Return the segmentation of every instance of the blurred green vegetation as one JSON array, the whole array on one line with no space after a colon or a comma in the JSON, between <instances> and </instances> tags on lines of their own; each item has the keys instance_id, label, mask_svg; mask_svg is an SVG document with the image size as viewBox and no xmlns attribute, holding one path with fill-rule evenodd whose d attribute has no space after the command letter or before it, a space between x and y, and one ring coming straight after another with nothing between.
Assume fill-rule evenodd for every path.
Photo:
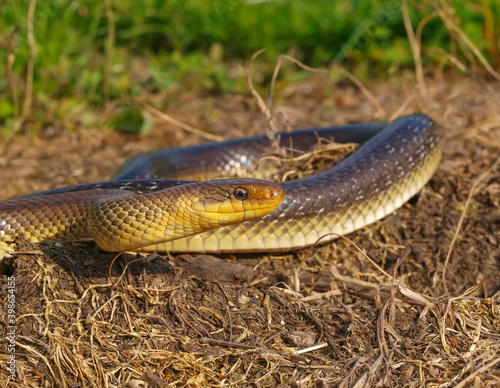
<instances>
[{"instance_id":1,"label":"blurred green vegetation","mask_svg":"<svg viewBox=\"0 0 500 388\"><path fill-rule=\"evenodd\" d=\"M255 51L265 47L266 53L258 59L264 77L269 77L279 55L288 53L312 67L324 67L336 62L345 66L361 78L389 76L414 65L401 11L401 3L396 0L351 1L314 0L111 0L113 11L115 40L111 57L109 98L113 100L128 98L143 98L149 95L178 88L215 93L247 92L245 80L237 75L237 66L246 64ZM108 47L108 16L105 3L87 0L44 0L37 3L33 22L36 47L32 112L30 116L37 126L57 122L69 129L76 124L95 125L100 116L88 113L102 108L104 102L106 54ZM2 19L0 27L0 128L5 135L12 126L16 110L7 76L7 56L14 58L11 77L22 103L29 52L26 27L29 0L2 0L0 4ZM454 20L491 63L498 65L499 27L494 25L500 13L500 0L463 1L453 0L446 4L454 8ZM430 19L423 30L422 41L426 47L438 46L460 58L467 57L438 16ZM409 8L414 30L420 21L434 10L431 2L414 1ZM294 77L303 70L291 65L286 67L283 77ZM444 60L441 56L423 58L425 66Z\"/></svg>"}]
</instances>

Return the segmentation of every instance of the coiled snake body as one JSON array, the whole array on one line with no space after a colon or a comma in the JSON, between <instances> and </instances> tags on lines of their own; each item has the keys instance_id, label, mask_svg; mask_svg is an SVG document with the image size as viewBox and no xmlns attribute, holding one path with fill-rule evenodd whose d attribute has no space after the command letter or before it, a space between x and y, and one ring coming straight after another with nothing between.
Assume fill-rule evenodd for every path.
<instances>
[{"instance_id":1,"label":"coiled snake body","mask_svg":"<svg viewBox=\"0 0 500 388\"><path fill-rule=\"evenodd\" d=\"M10 250L16 235L33 242L82 240L93 238L101 248L111 251L130 250L184 252L236 252L292 250L312 245L325 235L324 242L359 229L389 214L418 192L434 173L441 156L440 133L429 118L418 113L395 120L388 125L384 123L358 124L281 133L278 140L282 146L292 145L296 151L306 150L316 143L318 137L332 138L338 142L366 142L356 152L332 168L310 177L279 184L250 180L185 183L177 179L205 179L215 172L219 177L228 178L257 164L259 159L269 151L272 142L262 136L150 153L135 158L125 164L113 181L67 187L0 202L0 250ZM197 202L193 213L178 215L184 211L184 195L187 191L190 202ZM243 191L245 199L239 196L238 190ZM164 216L176 218L165 222ZM199 211L208 212L208 216L198 214ZM141 220L149 220L145 226Z\"/></svg>"}]
</instances>

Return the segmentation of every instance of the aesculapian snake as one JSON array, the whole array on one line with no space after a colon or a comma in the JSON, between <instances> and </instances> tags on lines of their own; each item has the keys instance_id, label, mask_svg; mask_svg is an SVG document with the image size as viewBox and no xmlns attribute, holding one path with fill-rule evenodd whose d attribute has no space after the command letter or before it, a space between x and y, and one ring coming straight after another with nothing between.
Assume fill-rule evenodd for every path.
<instances>
[{"instance_id":1,"label":"aesculapian snake","mask_svg":"<svg viewBox=\"0 0 500 388\"><path fill-rule=\"evenodd\" d=\"M441 151L439 130L427 116L415 114L387 123L355 124L282 133L278 137L281 146L291 146L298 152L308 149L317 142L318 137L331 138L338 142L364 142L357 151L330 169L309 177L279 184L245 179L187 183L179 180L205 179L214 176L231 179L240 171L256 165L261 157L268 153L272 143L266 136L260 136L155 152L136 157L125 164L112 181L67 187L0 202L0 251L10 251L15 237L20 236L32 242L85 240L93 238L102 249L110 251L131 250L155 251L214 252L282 251L302 248L314 244L323 236L325 242L363 227L391 213L419 191L432 176L440 160ZM183 213L186 193L192 210Z\"/></svg>"}]
</instances>

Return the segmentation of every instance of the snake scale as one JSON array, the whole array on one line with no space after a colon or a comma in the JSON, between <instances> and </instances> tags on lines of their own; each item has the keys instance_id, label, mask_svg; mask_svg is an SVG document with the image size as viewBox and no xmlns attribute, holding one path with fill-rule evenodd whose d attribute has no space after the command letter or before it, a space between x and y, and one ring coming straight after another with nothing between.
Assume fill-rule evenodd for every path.
<instances>
[{"instance_id":1,"label":"snake scale","mask_svg":"<svg viewBox=\"0 0 500 388\"><path fill-rule=\"evenodd\" d=\"M440 132L436 125L425 115L415 114L397 119L389 124L383 122L310 129L278 134L278 142L283 147L292 146L297 154L316 144L318 138L332 138L337 142L355 142L364 143L357 151L333 167L310 177L278 184L257 180L234 180L235 176L252 170L269 151L273 143L265 135L189 147L158 151L136 157L126 163L111 181L67 187L7 200L0 202L0 251L12 251L14 239L19 236L33 242L69 241L94 239L101 248L110 251L128 250L183 252L238 252L294 250L309 246L319 241L326 242L370 224L391 213L419 191L433 175L441 158ZM197 213L189 216L177 214L184 206L186 191L196 211L210 212L207 219ZM159 217L174 217L176 222L153 219L155 212L163 213ZM214 177L231 179L203 183L186 181L210 179ZM185 227L194 218L198 226ZM149 220L147 225L140 224L140 220ZM99 237L102 228L105 237ZM106 212L112 219L103 217Z\"/></svg>"}]
</instances>

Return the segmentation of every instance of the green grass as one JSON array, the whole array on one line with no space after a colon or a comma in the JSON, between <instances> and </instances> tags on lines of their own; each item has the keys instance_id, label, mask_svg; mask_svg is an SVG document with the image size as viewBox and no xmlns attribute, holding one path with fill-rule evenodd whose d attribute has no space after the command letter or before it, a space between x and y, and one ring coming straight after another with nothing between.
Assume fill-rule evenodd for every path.
<instances>
[{"instance_id":1,"label":"green grass","mask_svg":"<svg viewBox=\"0 0 500 388\"><path fill-rule=\"evenodd\" d=\"M215 0L121 0L112 2L115 22L115 40L112 60L110 100L143 97L181 84L183 88L218 93L245 92L245 82L230 71L238 64L246 64L255 51L265 47L266 53L258 59L263 72L268 78L279 54L289 53L309 66L324 67L334 62L340 63L362 78L378 77L391 68L394 75L399 70L412 67L413 62L398 0L361 1L301 0ZM33 108L29 117L35 127L56 123L70 128L76 125L95 125L99 115L90 113L102 109L104 98L104 84L108 27L105 3L86 0L38 0L33 24L36 44ZM7 47L15 57L12 70L22 99L24 80L29 53L26 34L28 0L4 0L0 5L1 16L0 33L5 49L0 51L0 124L5 135L13 125L14 105L6 77ZM499 28L495 25L500 9L499 0L483 0L482 5L454 0L455 21L491 62L498 64ZM423 30L423 41L427 47L437 46L454 53L461 59L467 59L440 19L435 17ZM431 4L418 3L417 8L410 6L411 18L414 26L433 10ZM297 70L294 66L287 66L285 77ZM443 60L425 57L425 65ZM14 39L9 47L6 40L11 33ZM489 19L494 21L492 26L484 22Z\"/></svg>"}]
</instances>

